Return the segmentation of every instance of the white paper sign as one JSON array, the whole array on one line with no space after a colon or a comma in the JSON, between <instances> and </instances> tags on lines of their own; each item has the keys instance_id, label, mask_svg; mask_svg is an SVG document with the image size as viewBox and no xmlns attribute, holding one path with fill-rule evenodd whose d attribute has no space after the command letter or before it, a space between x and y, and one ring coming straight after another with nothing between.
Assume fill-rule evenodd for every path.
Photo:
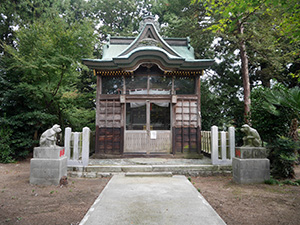
<instances>
[{"instance_id":1,"label":"white paper sign","mask_svg":"<svg viewBox=\"0 0 300 225\"><path fill-rule=\"evenodd\" d=\"M150 139L157 139L157 131L150 131Z\"/></svg>"}]
</instances>

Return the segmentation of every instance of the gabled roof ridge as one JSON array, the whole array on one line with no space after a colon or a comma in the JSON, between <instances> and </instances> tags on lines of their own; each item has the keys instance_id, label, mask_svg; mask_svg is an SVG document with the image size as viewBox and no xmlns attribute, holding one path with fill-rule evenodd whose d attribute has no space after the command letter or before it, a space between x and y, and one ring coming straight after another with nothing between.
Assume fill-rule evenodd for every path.
<instances>
[{"instance_id":1,"label":"gabled roof ridge","mask_svg":"<svg viewBox=\"0 0 300 225\"><path fill-rule=\"evenodd\" d=\"M147 26L151 25L150 26L154 29L154 31L158 38L158 42L159 41L168 49L161 48L163 49L174 55L178 57L181 57L181 55L170 46L163 38L159 33L153 23L149 22L146 22L144 26L140 33L139 34L136 38L126 49L121 52L118 56L122 56L128 54L130 49L130 51L134 50L134 48L133 47L140 41L144 39L141 38L143 34L144 34L148 31L145 31ZM149 27L148 29L150 29Z\"/></svg>"}]
</instances>

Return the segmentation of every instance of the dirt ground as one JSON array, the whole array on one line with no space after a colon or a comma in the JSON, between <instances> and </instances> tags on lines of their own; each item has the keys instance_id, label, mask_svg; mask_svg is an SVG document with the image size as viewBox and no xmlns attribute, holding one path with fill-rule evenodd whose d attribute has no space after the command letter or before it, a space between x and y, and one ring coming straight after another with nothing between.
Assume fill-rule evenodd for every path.
<instances>
[{"instance_id":1,"label":"dirt ground","mask_svg":"<svg viewBox=\"0 0 300 225\"><path fill-rule=\"evenodd\" d=\"M56 186L42 186L32 185L29 183L30 169L30 161L27 160L22 162L14 164L0 164L0 224L13 224L36 225L57 225L78 224L105 186L110 178L92 179L68 178L68 185L62 187Z\"/></svg>"},{"instance_id":2,"label":"dirt ground","mask_svg":"<svg viewBox=\"0 0 300 225\"><path fill-rule=\"evenodd\" d=\"M59 225L78 224L94 201L105 186L110 178L92 179L68 178L69 184L63 187L50 186L46 187L33 185L29 185L30 165L30 160L11 164L0 164L0 224L27 224L34 225L47 224L51 225L55 224ZM232 182L232 177L229 175L225 176L201 177L192 177L191 181L212 206L219 214L227 224L296 224L300 224L300 186L272 186L263 184L249 185L238 185ZM300 167L297 167L297 171L298 179L300 179Z\"/></svg>"},{"instance_id":3,"label":"dirt ground","mask_svg":"<svg viewBox=\"0 0 300 225\"><path fill-rule=\"evenodd\" d=\"M258 224L267 225L283 224L286 225L300 225L300 186L255 184L247 185L240 185L233 182L231 174L225 176L199 177L192 177L191 181L194 185L228 225L248 225ZM300 179L300 165L295 168L296 174L296 179Z\"/></svg>"}]
</instances>

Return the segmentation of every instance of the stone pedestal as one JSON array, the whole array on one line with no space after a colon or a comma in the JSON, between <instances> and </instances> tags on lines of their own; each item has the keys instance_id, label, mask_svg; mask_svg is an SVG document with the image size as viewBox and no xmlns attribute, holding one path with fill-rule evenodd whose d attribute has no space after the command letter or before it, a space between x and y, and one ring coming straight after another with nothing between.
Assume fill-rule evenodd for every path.
<instances>
[{"instance_id":1,"label":"stone pedestal","mask_svg":"<svg viewBox=\"0 0 300 225\"><path fill-rule=\"evenodd\" d=\"M261 183L265 180L270 179L270 163L268 158L267 160L268 153L269 153L267 149L262 147L238 147L235 152L237 156L232 159L233 176L233 180L238 183L244 184L249 183Z\"/></svg>"},{"instance_id":2,"label":"stone pedestal","mask_svg":"<svg viewBox=\"0 0 300 225\"><path fill-rule=\"evenodd\" d=\"M263 147L236 147L235 152L235 157L243 159L261 158L267 158L269 154L269 150Z\"/></svg>"},{"instance_id":3,"label":"stone pedestal","mask_svg":"<svg viewBox=\"0 0 300 225\"><path fill-rule=\"evenodd\" d=\"M47 185L59 185L60 180L62 176L67 176L67 158L65 155L65 151L63 147L54 146L56 147L38 147L34 148L34 152L33 156L34 156L30 163L30 184Z\"/></svg>"}]
</instances>

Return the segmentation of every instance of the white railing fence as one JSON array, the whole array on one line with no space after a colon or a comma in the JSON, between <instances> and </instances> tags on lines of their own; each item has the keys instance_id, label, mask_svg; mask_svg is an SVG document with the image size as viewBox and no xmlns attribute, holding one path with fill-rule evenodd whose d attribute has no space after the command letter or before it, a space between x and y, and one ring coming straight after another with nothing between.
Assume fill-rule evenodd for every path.
<instances>
[{"instance_id":1,"label":"white railing fence","mask_svg":"<svg viewBox=\"0 0 300 225\"><path fill-rule=\"evenodd\" d=\"M218 127L216 126L212 126L210 131L201 131L201 147L202 151L206 153L211 155L212 164L215 165L231 165L232 163L232 158L234 157L235 151L235 128L230 126L227 132L223 131L218 132Z\"/></svg>"},{"instance_id":2,"label":"white railing fence","mask_svg":"<svg viewBox=\"0 0 300 225\"><path fill-rule=\"evenodd\" d=\"M202 151L206 153L211 155L212 165L231 165L235 152L235 128L230 126L227 132L223 131L218 132L218 126L212 126L210 131L201 131L201 147ZM68 166L81 166L85 167L88 166L91 146L91 130L87 127L83 128L82 132L72 132L72 128L66 127L65 132L64 144L68 162Z\"/></svg>"},{"instance_id":3,"label":"white railing fence","mask_svg":"<svg viewBox=\"0 0 300 225\"><path fill-rule=\"evenodd\" d=\"M72 129L68 126L65 130L64 144L67 158L67 162L68 166L81 166L85 167L88 166L89 161L90 147L90 140L91 132L89 128L88 127L84 127L82 131L83 132L72 132Z\"/></svg>"}]
</instances>

